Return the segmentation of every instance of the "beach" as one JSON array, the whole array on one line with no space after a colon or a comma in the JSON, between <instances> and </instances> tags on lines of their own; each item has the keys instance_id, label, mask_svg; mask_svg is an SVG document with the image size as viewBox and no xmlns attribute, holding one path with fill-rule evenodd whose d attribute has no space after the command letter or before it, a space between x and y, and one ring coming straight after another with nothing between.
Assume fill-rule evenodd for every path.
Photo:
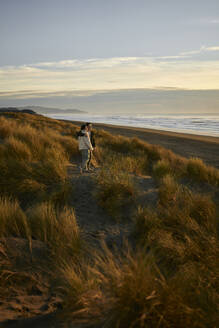
<instances>
[{"instance_id":1,"label":"beach","mask_svg":"<svg viewBox=\"0 0 219 328\"><path fill-rule=\"evenodd\" d=\"M219 137L206 136L183 133L179 133L167 131L151 129L143 128L121 126L99 123L93 123L93 127L98 130L102 129L115 135L121 135L127 137L136 137L149 143L159 145L166 148L171 150L175 153L187 158L198 157L202 159L206 164L219 168ZM74 124L80 126L83 122L75 121L70 121ZM98 145L98 139L97 142Z\"/></svg>"}]
</instances>

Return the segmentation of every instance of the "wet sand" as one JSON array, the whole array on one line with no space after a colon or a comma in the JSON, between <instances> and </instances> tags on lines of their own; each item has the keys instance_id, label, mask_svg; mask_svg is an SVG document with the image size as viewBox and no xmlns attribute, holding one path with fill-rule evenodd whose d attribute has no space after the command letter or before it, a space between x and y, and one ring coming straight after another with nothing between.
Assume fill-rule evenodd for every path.
<instances>
[{"instance_id":1,"label":"wet sand","mask_svg":"<svg viewBox=\"0 0 219 328\"><path fill-rule=\"evenodd\" d=\"M93 127L98 130L103 129L115 135L120 135L128 137L137 137L149 143L159 145L171 150L175 153L188 158L194 157L198 157L202 159L206 164L219 168L219 137L204 136L184 133L179 133L167 131L142 128L129 127L121 126L99 123L93 123ZM80 125L84 122L70 121L76 125ZM98 145L98 139L97 142Z\"/></svg>"}]
</instances>

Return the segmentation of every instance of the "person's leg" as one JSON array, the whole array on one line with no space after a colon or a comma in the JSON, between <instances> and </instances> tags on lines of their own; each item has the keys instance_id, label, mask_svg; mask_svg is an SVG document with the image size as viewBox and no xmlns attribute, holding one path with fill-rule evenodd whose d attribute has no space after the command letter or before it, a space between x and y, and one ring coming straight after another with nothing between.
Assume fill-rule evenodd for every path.
<instances>
[{"instance_id":1,"label":"person's leg","mask_svg":"<svg viewBox=\"0 0 219 328\"><path fill-rule=\"evenodd\" d=\"M85 171L87 170L87 166L89 155L89 150L87 149L83 149L81 150L82 156L82 170L86 170Z\"/></svg>"},{"instance_id":2,"label":"person's leg","mask_svg":"<svg viewBox=\"0 0 219 328\"><path fill-rule=\"evenodd\" d=\"M83 154L83 150L80 150L81 159L80 170L81 174L82 173L83 167L83 158L84 158Z\"/></svg>"},{"instance_id":3,"label":"person's leg","mask_svg":"<svg viewBox=\"0 0 219 328\"><path fill-rule=\"evenodd\" d=\"M91 170L91 163L92 155L92 151L89 151L88 160L87 166L89 170L90 168Z\"/></svg>"},{"instance_id":4,"label":"person's leg","mask_svg":"<svg viewBox=\"0 0 219 328\"><path fill-rule=\"evenodd\" d=\"M81 166L82 170L86 170L87 160L87 153L86 149L82 149L81 152L82 158L81 156L82 162Z\"/></svg>"}]
</instances>

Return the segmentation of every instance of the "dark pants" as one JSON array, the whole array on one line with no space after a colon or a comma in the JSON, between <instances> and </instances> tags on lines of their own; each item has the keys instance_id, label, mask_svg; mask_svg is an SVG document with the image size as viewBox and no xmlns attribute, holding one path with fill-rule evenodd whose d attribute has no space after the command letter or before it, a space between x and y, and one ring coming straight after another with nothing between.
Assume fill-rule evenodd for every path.
<instances>
[{"instance_id":1,"label":"dark pants","mask_svg":"<svg viewBox=\"0 0 219 328\"><path fill-rule=\"evenodd\" d=\"M91 167L92 153L92 151L89 151L88 159L87 166L89 169Z\"/></svg>"}]
</instances>

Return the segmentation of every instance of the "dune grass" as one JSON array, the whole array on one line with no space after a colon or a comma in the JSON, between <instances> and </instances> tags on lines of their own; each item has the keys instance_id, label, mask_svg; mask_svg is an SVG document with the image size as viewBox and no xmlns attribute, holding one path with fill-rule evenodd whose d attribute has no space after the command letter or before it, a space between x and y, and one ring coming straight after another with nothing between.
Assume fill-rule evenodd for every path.
<instances>
[{"instance_id":1,"label":"dune grass","mask_svg":"<svg viewBox=\"0 0 219 328\"><path fill-rule=\"evenodd\" d=\"M130 248L111 251L105 245L102 252L92 256L92 262L82 263L79 269L70 263L63 268L63 278L65 280L64 313L68 316L89 321L95 318L103 327L201 327L217 327L219 293L218 284L219 273L217 261L219 254L219 249L217 229L218 225L216 207L210 195L192 192L187 186L180 184L180 180L185 177L189 178L193 183L202 181L216 187L218 170L207 166L200 160L194 162L194 172L189 167L194 160L188 160L160 147L152 146L137 140L120 137L116 138L107 133L100 131L99 136L102 148L98 160L105 164L98 177L99 190L98 195L100 203L110 214L115 216L122 211L121 198L127 199L127 187L132 174L146 174L151 173L157 180L159 187L159 200L156 208L139 208L135 216L135 236L138 248L133 252ZM138 152L148 165L139 166ZM131 197L132 203L136 192L132 189ZM214 176L215 181L208 176ZM124 194L121 193L121 183Z\"/></svg>"},{"instance_id":2,"label":"dune grass","mask_svg":"<svg viewBox=\"0 0 219 328\"><path fill-rule=\"evenodd\" d=\"M174 275L168 276L164 275L157 264L157 259L152 252L149 253L143 252L141 248L134 253L128 249L115 253L104 247L104 253L94 255L93 264L85 263L78 269L74 265L68 264L63 268L64 290L64 315L73 318L79 318L87 322L91 322L96 319L100 326L107 327L183 327L216 327L218 306L216 302L218 297L216 277L212 272L211 264L207 271L202 272L206 267L193 262L188 262L179 269ZM218 255L216 250L214 255Z\"/></svg>"},{"instance_id":3,"label":"dune grass","mask_svg":"<svg viewBox=\"0 0 219 328\"><path fill-rule=\"evenodd\" d=\"M17 200L13 200L5 197L0 197L0 237L18 237L25 238L29 240L34 239L44 242L49 248L56 261L63 261L70 257L72 258L77 257L82 250L83 243L82 241L80 229L79 229L73 209L68 207L58 208L51 202L43 202L29 208L25 211L22 210Z\"/></svg>"},{"instance_id":4,"label":"dune grass","mask_svg":"<svg viewBox=\"0 0 219 328\"><path fill-rule=\"evenodd\" d=\"M219 170L213 167L204 164L202 160L198 158L192 158L188 160L186 169L187 171L187 175L193 179L199 182L205 182L214 185L219 186Z\"/></svg>"},{"instance_id":5,"label":"dune grass","mask_svg":"<svg viewBox=\"0 0 219 328\"><path fill-rule=\"evenodd\" d=\"M77 142L75 138L75 131L74 126L39 116L11 113L5 116L0 116L0 168L1 172L0 179L0 237L9 237L9 236L26 238L30 240L33 238L46 243L57 259L64 257L76 255L82 248L81 237L74 213L73 209L69 207L69 198L73 192L73 187L69 182L67 178L67 166L71 158L78 156Z\"/></svg>"},{"instance_id":6,"label":"dune grass","mask_svg":"<svg viewBox=\"0 0 219 328\"><path fill-rule=\"evenodd\" d=\"M8 198L4 197L0 197L0 237L6 237L10 236L19 237L24 237L29 238L30 236L30 232L25 213L22 210L19 205L18 201Z\"/></svg>"},{"instance_id":7,"label":"dune grass","mask_svg":"<svg viewBox=\"0 0 219 328\"><path fill-rule=\"evenodd\" d=\"M144 245L153 255L168 283L172 283L174 292L168 288L166 292L170 293L165 295L165 299L167 315L171 321L172 325L183 326L183 316L187 326L196 327L216 327L219 295L218 288L219 267L217 261L219 254L219 247L217 229L217 221L215 204L209 196L193 193L187 188L179 184L170 176L165 176L161 183L159 193L159 205L156 210L148 208L139 208L136 217L136 235L139 241L140 245ZM174 306L173 301L178 302ZM179 310L181 311L182 316L181 318ZM164 326L168 327L167 322ZM172 309L167 307L171 305Z\"/></svg>"},{"instance_id":8,"label":"dune grass","mask_svg":"<svg viewBox=\"0 0 219 328\"><path fill-rule=\"evenodd\" d=\"M63 315L67 318L76 318L90 323L94 321L104 327L142 327L217 328L219 293L219 272L218 261L219 253L217 208L210 194L205 193L205 189L198 193L191 190L189 186L181 182L185 178L194 185L210 185L214 192L219 185L219 170L206 165L199 159L186 159L159 146L151 145L136 138L115 137L104 131L97 131L98 149L95 156L101 168L96 177L97 188L96 193L98 202L114 219L119 220L129 217L135 224L135 230L132 237L135 241L134 248L126 243L119 249L110 249L103 243L99 251L84 243L73 208L69 206L69 199L78 189L69 181L66 168L70 161L76 161L78 157L77 142L75 138L76 127L70 123L57 121L36 115L11 113L0 116L0 238L16 237L29 239L41 241L50 252L58 285L63 292ZM157 182L159 199L155 208L139 207L131 219L129 214L134 212L136 189L132 179L135 175L142 176L151 174ZM0 246L0 255L5 252Z\"/></svg>"},{"instance_id":9,"label":"dune grass","mask_svg":"<svg viewBox=\"0 0 219 328\"><path fill-rule=\"evenodd\" d=\"M1 172L0 181L1 193L9 196L13 196L21 200L25 200L29 202L32 198L43 199L47 199L47 194L51 189L52 185L56 190L57 184L66 185L67 175L66 167L70 159L78 156L77 142L74 137L75 131L72 126L41 117L26 114L22 115L12 113L6 117L0 117L0 136L2 140L0 144L0 168ZM40 123L42 125L40 130Z\"/></svg>"},{"instance_id":10,"label":"dune grass","mask_svg":"<svg viewBox=\"0 0 219 328\"><path fill-rule=\"evenodd\" d=\"M125 208L130 205L133 201L135 196L135 189L132 180L130 176L126 171L121 169L125 163L119 160L119 162L116 157L111 157L109 156L107 164L102 168L98 175L97 179L98 187L97 196L100 206L104 208L111 216L117 220L119 220L122 218L126 218L127 214Z\"/></svg>"},{"instance_id":11,"label":"dune grass","mask_svg":"<svg viewBox=\"0 0 219 328\"><path fill-rule=\"evenodd\" d=\"M121 136L114 136L104 131L98 131L98 134L100 145L103 149L103 154L109 152L113 152L121 157L121 155L130 156L133 162L141 162L145 159L147 164L139 166L143 169L137 171L140 174L151 174L159 179L163 177L165 174L169 174L173 175L179 179L185 177L189 178L192 182L204 182L214 186L219 186L219 170L213 167L207 165L200 159L193 158L187 159L181 156L175 154L171 151L157 145L152 145L136 138L129 138Z\"/></svg>"},{"instance_id":12,"label":"dune grass","mask_svg":"<svg viewBox=\"0 0 219 328\"><path fill-rule=\"evenodd\" d=\"M45 242L49 247L53 255L57 262L66 260L70 257L73 258L77 257L80 253L82 249L83 242L81 237L80 230L77 223L74 211L72 208L65 207L61 209L56 208L53 203L49 202L45 202L35 206L28 209L26 213L28 218L28 224L30 228L32 238Z\"/></svg>"},{"instance_id":13,"label":"dune grass","mask_svg":"<svg viewBox=\"0 0 219 328\"><path fill-rule=\"evenodd\" d=\"M209 196L193 193L186 187L178 184L172 176L168 175L161 180L159 191L159 203L157 209L139 208L135 218L136 222L135 236L137 241L137 246L134 250L125 244L122 249L109 250L106 245L102 244L102 252L92 253L92 261L82 262L79 268L72 264L65 265L62 271L64 290L64 313L67 317L80 319L88 322L97 321L102 327L183 327L208 328L217 326L219 293L218 285L219 271L218 263L219 249L215 205Z\"/></svg>"}]
</instances>

